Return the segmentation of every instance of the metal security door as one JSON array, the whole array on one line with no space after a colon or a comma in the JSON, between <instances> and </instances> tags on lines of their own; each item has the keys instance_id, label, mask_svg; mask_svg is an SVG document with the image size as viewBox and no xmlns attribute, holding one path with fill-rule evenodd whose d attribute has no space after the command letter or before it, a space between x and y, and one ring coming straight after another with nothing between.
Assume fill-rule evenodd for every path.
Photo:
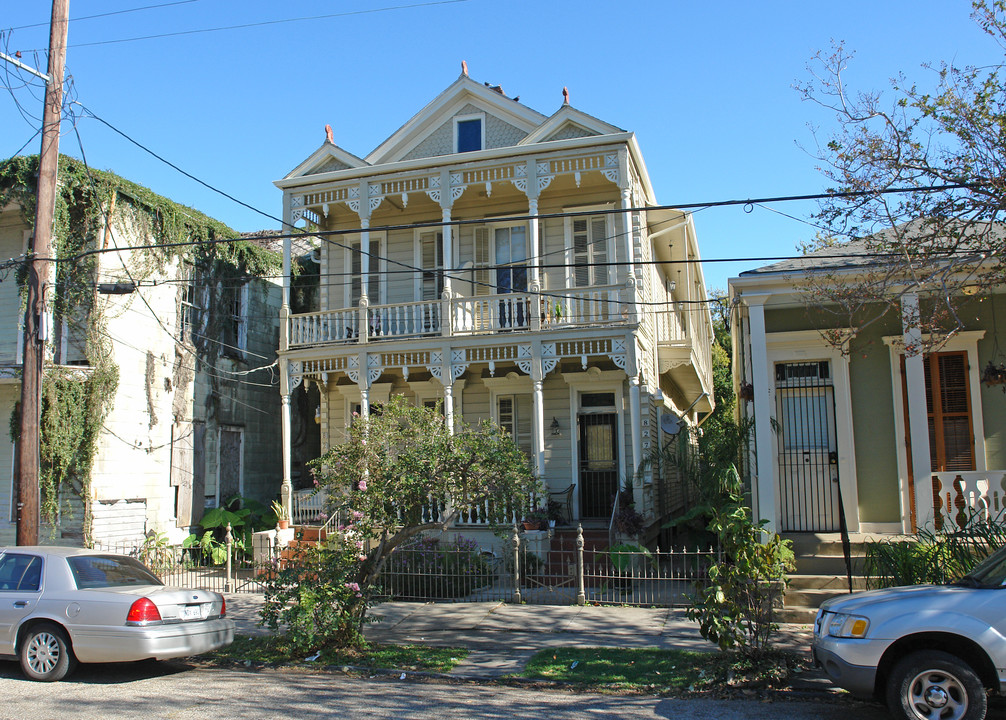
<instances>
[{"instance_id":1,"label":"metal security door","mask_svg":"<svg viewBox=\"0 0 1006 720\"><path fill-rule=\"evenodd\" d=\"M616 437L617 419L615 413L597 413L595 414L582 414L578 417L579 431L579 474L581 515L583 519L609 519L613 509L614 497L618 490L618 463Z\"/></svg>"},{"instance_id":2,"label":"metal security door","mask_svg":"<svg viewBox=\"0 0 1006 720\"><path fill-rule=\"evenodd\" d=\"M776 364L776 388L778 431L779 488L782 507L781 525L782 531L801 532L836 532L840 530L839 486L833 385L828 361Z\"/></svg>"}]
</instances>

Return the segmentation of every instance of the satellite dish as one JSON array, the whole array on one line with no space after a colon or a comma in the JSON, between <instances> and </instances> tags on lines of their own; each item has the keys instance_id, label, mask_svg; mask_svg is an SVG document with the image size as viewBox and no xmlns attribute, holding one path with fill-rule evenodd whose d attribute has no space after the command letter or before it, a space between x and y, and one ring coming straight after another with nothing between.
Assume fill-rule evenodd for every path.
<instances>
[{"instance_id":1,"label":"satellite dish","mask_svg":"<svg viewBox=\"0 0 1006 720\"><path fill-rule=\"evenodd\" d=\"M681 419L675 415L670 413L662 416L660 423L661 428L664 433L670 435L676 435L680 432L682 423Z\"/></svg>"}]
</instances>

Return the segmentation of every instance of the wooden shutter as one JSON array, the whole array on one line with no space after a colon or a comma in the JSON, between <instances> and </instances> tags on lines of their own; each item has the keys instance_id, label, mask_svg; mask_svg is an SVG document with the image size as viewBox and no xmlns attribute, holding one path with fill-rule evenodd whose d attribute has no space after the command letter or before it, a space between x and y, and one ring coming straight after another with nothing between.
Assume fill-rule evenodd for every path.
<instances>
[{"instance_id":1,"label":"wooden shutter","mask_svg":"<svg viewBox=\"0 0 1006 720\"><path fill-rule=\"evenodd\" d=\"M606 263L608 259L607 244L607 222L604 216L591 218L590 254L592 263ZM593 267L592 279L594 285L604 285L609 283L608 266L601 265Z\"/></svg>"},{"instance_id":2,"label":"wooden shutter","mask_svg":"<svg viewBox=\"0 0 1006 720\"><path fill-rule=\"evenodd\" d=\"M443 236L441 232L429 232L421 234L421 265L423 269L422 278L422 300L427 301L439 299L443 291Z\"/></svg>"},{"instance_id":3,"label":"wooden shutter","mask_svg":"<svg viewBox=\"0 0 1006 720\"><path fill-rule=\"evenodd\" d=\"M475 269L473 273L474 286L473 295L489 295L494 293L494 285L490 268L491 262L491 240L490 229L485 226L475 227L473 237L474 249L473 256Z\"/></svg>"},{"instance_id":4,"label":"wooden shutter","mask_svg":"<svg viewBox=\"0 0 1006 720\"><path fill-rule=\"evenodd\" d=\"M586 219L581 217L575 217L572 222L572 276L573 286L577 288L585 288L591 285L591 238L586 227Z\"/></svg>"}]
</instances>

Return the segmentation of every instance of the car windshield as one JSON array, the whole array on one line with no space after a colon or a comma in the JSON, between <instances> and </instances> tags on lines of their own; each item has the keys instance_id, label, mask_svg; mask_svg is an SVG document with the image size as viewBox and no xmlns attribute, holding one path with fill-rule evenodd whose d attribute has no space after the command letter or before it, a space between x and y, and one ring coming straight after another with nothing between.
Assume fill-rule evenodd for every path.
<instances>
[{"instance_id":1,"label":"car windshield","mask_svg":"<svg viewBox=\"0 0 1006 720\"><path fill-rule=\"evenodd\" d=\"M1006 546L992 554L977 566L969 573L958 580L955 584L977 587L1003 587L1006 582Z\"/></svg>"},{"instance_id":2,"label":"car windshield","mask_svg":"<svg viewBox=\"0 0 1006 720\"><path fill-rule=\"evenodd\" d=\"M99 555L95 556L72 556L67 559L78 589L85 589L137 585L162 585L161 581L142 564L136 560L128 557L111 555Z\"/></svg>"}]
</instances>

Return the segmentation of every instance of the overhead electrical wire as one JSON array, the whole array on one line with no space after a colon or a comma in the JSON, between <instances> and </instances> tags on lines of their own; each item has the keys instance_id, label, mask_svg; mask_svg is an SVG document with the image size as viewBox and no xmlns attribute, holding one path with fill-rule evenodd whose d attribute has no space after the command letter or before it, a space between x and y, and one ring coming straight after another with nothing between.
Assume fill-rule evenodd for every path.
<instances>
[{"instance_id":1,"label":"overhead electrical wire","mask_svg":"<svg viewBox=\"0 0 1006 720\"><path fill-rule=\"evenodd\" d=\"M175 1L153 5L149 5L140 7L100 13L84 16L70 18L69 23L75 23L87 20L102 18L113 16L133 13L143 11L193 3L200 0L173 0ZM25 25L12 27L11 30L19 30L30 29L40 27L49 27L49 21Z\"/></svg>"}]
</instances>

